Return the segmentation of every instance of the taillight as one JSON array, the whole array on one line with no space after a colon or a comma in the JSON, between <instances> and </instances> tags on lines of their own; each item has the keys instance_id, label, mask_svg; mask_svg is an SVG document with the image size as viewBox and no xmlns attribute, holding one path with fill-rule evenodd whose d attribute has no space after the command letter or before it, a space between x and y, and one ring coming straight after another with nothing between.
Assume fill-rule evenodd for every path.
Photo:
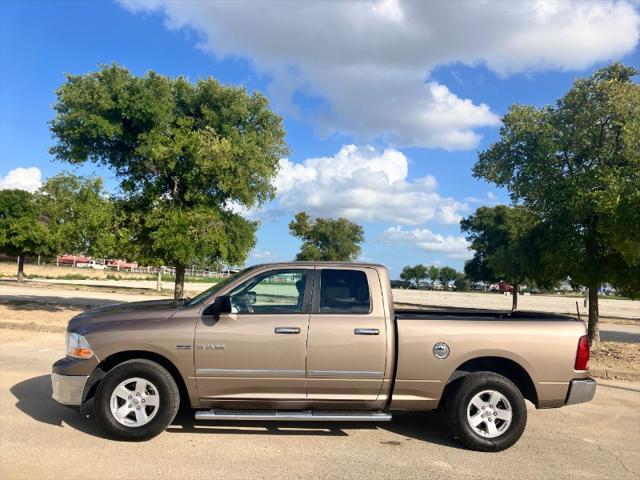
<instances>
[{"instance_id":1,"label":"taillight","mask_svg":"<svg viewBox=\"0 0 640 480\"><path fill-rule=\"evenodd\" d=\"M575 370L587 370L590 355L589 340L587 335L585 335L580 337L578 344L575 363Z\"/></svg>"}]
</instances>

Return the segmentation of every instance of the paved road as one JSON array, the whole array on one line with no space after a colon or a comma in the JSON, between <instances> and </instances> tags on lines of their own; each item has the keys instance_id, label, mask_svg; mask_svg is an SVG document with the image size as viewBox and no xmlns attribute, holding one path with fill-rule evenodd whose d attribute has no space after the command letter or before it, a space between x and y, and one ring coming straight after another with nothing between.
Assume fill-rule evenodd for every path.
<instances>
[{"instance_id":1,"label":"paved road","mask_svg":"<svg viewBox=\"0 0 640 480\"><path fill-rule=\"evenodd\" d=\"M448 434L439 414L399 415L390 424L372 425L332 424L266 424L212 423L200 426L184 415L162 435L143 444L105 440L93 420L57 404L50 399L49 365L62 354L63 340L60 334L38 333L16 330L0 330L0 479L93 478L199 479L217 477L226 479L265 478L291 479L296 478L404 478L472 479L497 478L522 479L558 478L631 479L640 475L640 385L619 383L600 386L594 402L556 410L529 411L529 424L522 440L509 450L493 455L463 450Z\"/></svg>"},{"instance_id":2,"label":"paved road","mask_svg":"<svg viewBox=\"0 0 640 480\"><path fill-rule=\"evenodd\" d=\"M640 343L640 325L624 325L604 323L600 325L601 339L607 341L612 341L632 343Z\"/></svg>"}]
</instances>

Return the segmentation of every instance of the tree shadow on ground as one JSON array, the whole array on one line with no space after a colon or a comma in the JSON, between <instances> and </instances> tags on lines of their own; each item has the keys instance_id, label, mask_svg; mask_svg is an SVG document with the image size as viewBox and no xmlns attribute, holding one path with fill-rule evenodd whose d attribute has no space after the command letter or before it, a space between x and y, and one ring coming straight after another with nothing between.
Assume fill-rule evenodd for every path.
<instances>
[{"instance_id":1,"label":"tree shadow on ground","mask_svg":"<svg viewBox=\"0 0 640 480\"><path fill-rule=\"evenodd\" d=\"M9 301L0 301L0 305L11 310L20 311L36 311L61 312L71 310L83 311L86 309L80 306L60 304L61 303L45 303L26 300L11 300Z\"/></svg>"}]
</instances>

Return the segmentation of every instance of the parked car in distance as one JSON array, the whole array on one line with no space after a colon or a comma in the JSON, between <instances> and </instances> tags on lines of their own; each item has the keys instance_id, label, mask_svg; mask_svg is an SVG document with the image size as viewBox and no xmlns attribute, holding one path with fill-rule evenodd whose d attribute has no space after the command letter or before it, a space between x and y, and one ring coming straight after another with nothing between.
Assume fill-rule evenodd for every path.
<instances>
[{"instance_id":1,"label":"parked car in distance","mask_svg":"<svg viewBox=\"0 0 640 480\"><path fill-rule=\"evenodd\" d=\"M145 440L162 432L173 420L182 401L194 410L197 421L390 421L395 411L444 410L454 436L467 447L483 451L500 451L513 445L524 432L527 416L526 399L539 410L590 401L597 385L588 375L589 346L584 323L570 317L518 312L431 310L416 311L395 309L387 270L383 266L363 263L294 262L252 266L185 301L160 300L99 307L74 317L67 326L67 355L52 366L52 398L65 405L79 406L93 398L96 419L111 438Z\"/></svg>"},{"instance_id":2,"label":"parked car in distance","mask_svg":"<svg viewBox=\"0 0 640 480\"><path fill-rule=\"evenodd\" d=\"M76 267L81 268L90 268L98 270L104 270L107 268L104 264L94 260L90 260L85 262L76 264Z\"/></svg>"},{"instance_id":3,"label":"parked car in distance","mask_svg":"<svg viewBox=\"0 0 640 480\"><path fill-rule=\"evenodd\" d=\"M512 286L508 283L504 281L500 281L499 283L491 284L489 287L489 291L494 292L505 293L514 291L513 290L513 286Z\"/></svg>"},{"instance_id":4,"label":"parked car in distance","mask_svg":"<svg viewBox=\"0 0 640 480\"><path fill-rule=\"evenodd\" d=\"M472 282L471 289L474 291L486 291L487 289L487 285L483 282L474 282L473 284Z\"/></svg>"}]
</instances>

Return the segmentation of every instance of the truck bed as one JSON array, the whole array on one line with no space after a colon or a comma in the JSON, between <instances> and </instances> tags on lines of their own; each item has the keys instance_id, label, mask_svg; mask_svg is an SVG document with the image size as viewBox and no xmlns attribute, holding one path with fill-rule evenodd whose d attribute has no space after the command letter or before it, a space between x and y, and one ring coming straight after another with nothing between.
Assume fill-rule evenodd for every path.
<instances>
[{"instance_id":1,"label":"truck bed","mask_svg":"<svg viewBox=\"0 0 640 480\"><path fill-rule=\"evenodd\" d=\"M535 312L511 312L487 310L457 309L395 309L397 357L395 381L393 391L392 409L423 410L437 407L448 380L459 370L466 371L474 366L468 362L479 362L488 369L501 365L524 370L532 385L535 395L531 395L538 407L553 407L563 405L566 397L570 379L584 376L584 372L578 372L573 369L579 337L587 333L583 321L569 316ZM443 344L450 351L445 358L437 358L433 353L434 346Z\"/></svg>"},{"instance_id":2,"label":"truck bed","mask_svg":"<svg viewBox=\"0 0 640 480\"><path fill-rule=\"evenodd\" d=\"M518 312L478 309L413 309L395 308L395 316L397 320L449 320L480 321L514 321L518 320L525 321L579 321L578 319L570 316L538 312Z\"/></svg>"}]
</instances>

